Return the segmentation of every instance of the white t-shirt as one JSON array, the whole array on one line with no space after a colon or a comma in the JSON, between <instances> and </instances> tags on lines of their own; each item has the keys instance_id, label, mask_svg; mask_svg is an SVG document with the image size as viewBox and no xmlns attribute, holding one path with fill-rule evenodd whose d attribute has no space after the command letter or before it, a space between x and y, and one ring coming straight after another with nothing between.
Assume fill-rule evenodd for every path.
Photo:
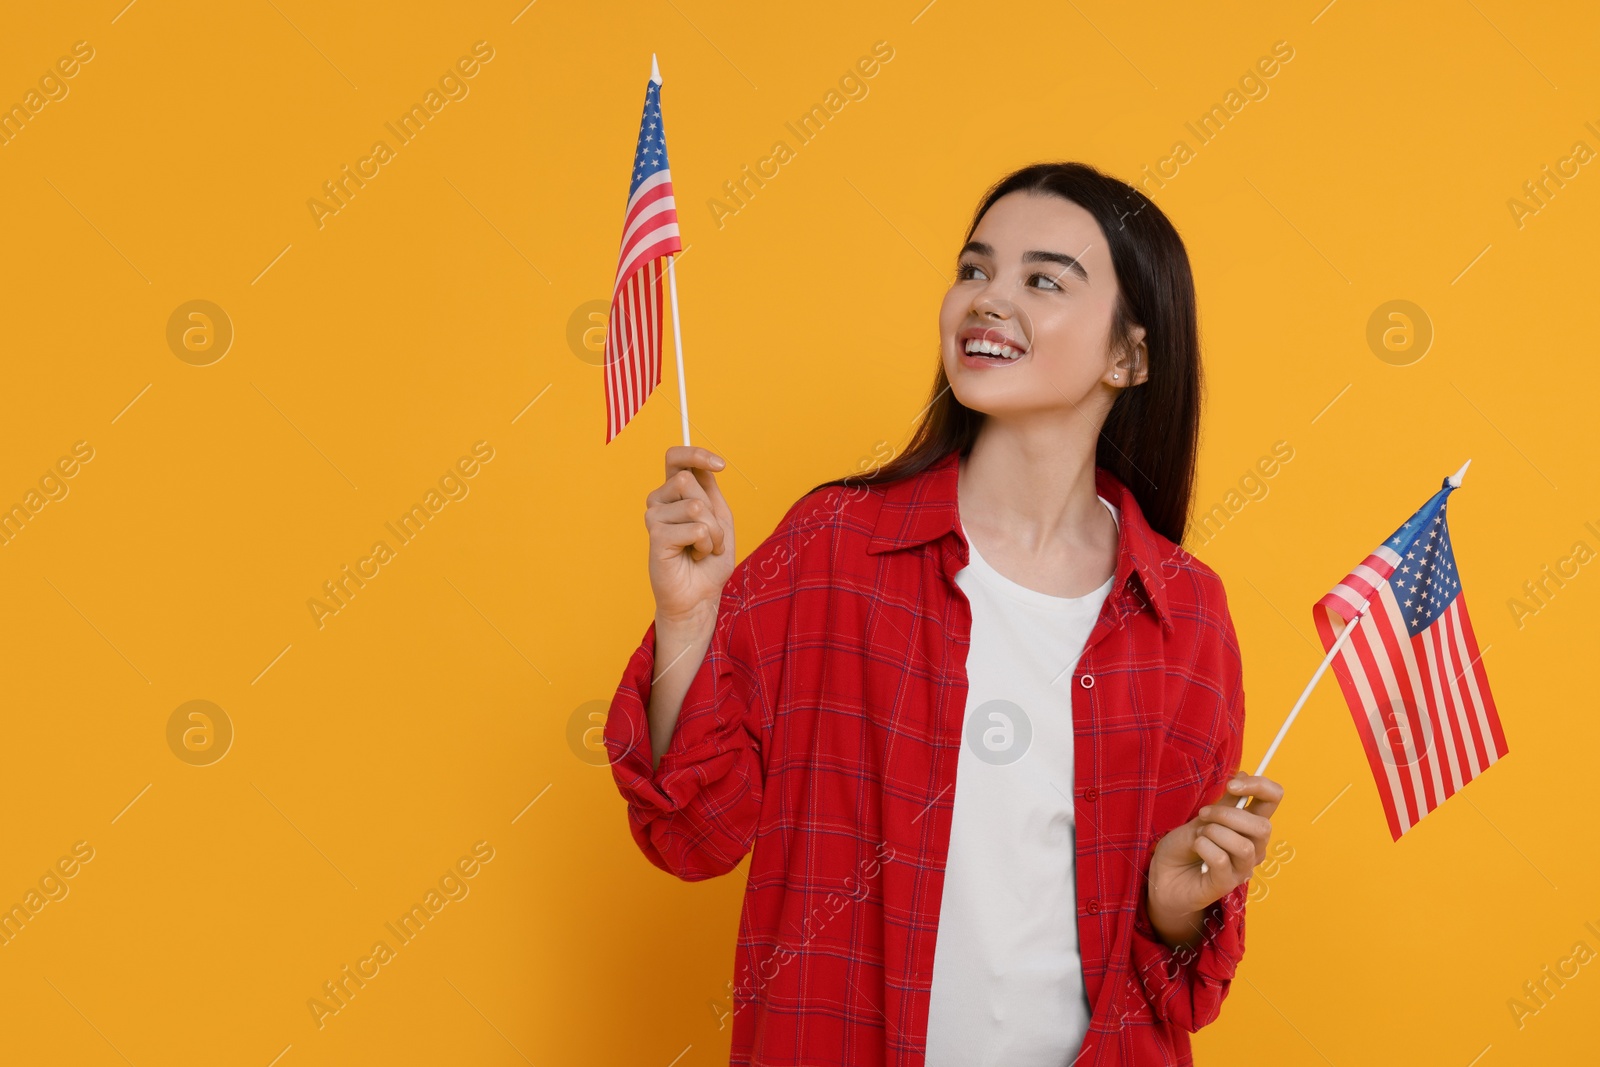
<instances>
[{"instance_id":1,"label":"white t-shirt","mask_svg":"<svg viewBox=\"0 0 1600 1067\"><path fill-rule=\"evenodd\" d=\"M1079 951L1075 884L1074 741L1070 684L1078 659L1112 585L1111 577L1089 594L1073 598L1051 596L1009 580L984 561L969 541L970 563L954 576L972 607L972 633L966 665L969 688L953 803L953 818L933 969L926 1056L927 1067L1064 1067L1079 1053L1090 1019ZM1099 497L1119 523L1118 508Z\"/></svg>"}]
</instances>

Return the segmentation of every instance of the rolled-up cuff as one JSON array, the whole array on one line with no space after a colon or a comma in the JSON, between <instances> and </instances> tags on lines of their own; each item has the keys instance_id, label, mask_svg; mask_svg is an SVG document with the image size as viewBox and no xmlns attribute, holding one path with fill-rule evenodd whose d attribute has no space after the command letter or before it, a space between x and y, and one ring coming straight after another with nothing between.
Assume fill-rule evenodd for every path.
<instances>
[{"instance_id":1,"label":"rolled-up cuff","mask_svg":"<svg viewBox=\"0 0 1600 1067\"><path fill-rule=\"evenodd\" d=\"M609 710L603 736L619 788L631 804L667 811L675 810L683 799L664 787L674 769L698 763L726 749L730 733L742 727L743 703L730 702L733 673L728 651L729 618L719 616L711 640L685 693L673 734L658 763L653 767L648 711L656 666L656 627L653 619L625 669Z\"/></svg>"},{"instance_id":2,"label":"rolled-up cuff","mask_svg":"<svg viewBox=\"0 0 1600 1067\"><path fill-rule=\"evenodd\" d=\"M1141 892L1135 915L1131 952L1133 972L1155 1015L1193 1032L1215 1020L1245 950L1245 910L1249 889L1248 879L1208 906L1203 915L1199 940L1190 946L1175 949L1165 943L1150 922L1145 896Z\"/></svg>"},{"instance_id":3,"label":"rolled-up cuff","mask_svg":"<svg viewBox=\"0 0 1600 1067\"><path fill-rule=\"evenodd\" d=\"M626 668L609 710L604 735L616 786L627 803L630 830L640 848L655 865L681 878L696 880L729 872L749 849L761 800L759 742L751 732L749 686L729 652L731 619L719 618L708 648L686 692L672 736L658 764L652 769L648 708L655 669L655 625L653 620Z\"/></svg>"}]
</instances>

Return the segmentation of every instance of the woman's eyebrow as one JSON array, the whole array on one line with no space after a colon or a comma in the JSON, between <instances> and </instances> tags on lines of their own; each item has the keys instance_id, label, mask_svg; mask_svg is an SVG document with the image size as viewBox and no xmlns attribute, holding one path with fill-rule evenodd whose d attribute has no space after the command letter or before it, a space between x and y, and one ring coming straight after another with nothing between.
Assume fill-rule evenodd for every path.
<instances>
[{"instance_id":1,"label":"woman's eyebrow","mask_svg":"<svg viewBox=\"0 0 1600 1067\"><path fill-rule=\"evenodd\" d=\"M1061 253L1035 250L1023 253L1022 259L1024 263L1035 262L1047 262L1059 264L1066 270L1070 270L1076 274L1085 282L1089 280L1087 271L1077 258Z\"/></svg>"},{"instance_id":2,"label":"woman's eyebrow","mask_svg":"<svg viewBox=\"0 0 1600 1067\"><path fill-rule=\"evenodd\" d=\"M1059 264L1063 269L1072 271L1085 282L1089 280L1087 271L1077 258L1058 252L1031 250L1021 256L1023 263L1045 262ZM971 253L994 258L994 249L985 243L976 241L969 241L962 249L960 255Z\"/></svg>"}]
</instances>

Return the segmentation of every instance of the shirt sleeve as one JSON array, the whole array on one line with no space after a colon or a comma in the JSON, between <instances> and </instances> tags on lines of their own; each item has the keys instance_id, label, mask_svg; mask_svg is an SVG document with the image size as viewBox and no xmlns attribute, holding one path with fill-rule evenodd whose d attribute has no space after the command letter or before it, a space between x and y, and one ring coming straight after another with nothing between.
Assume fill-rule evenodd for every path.
<instances>
[{"instance_id":1,"label":"shirt sleeve","mask_svg":"<svg viewBox=\"0 0 1600 1067\"><path fill-rule=\"evenodd\" d=\"M609 709L604 735L615 783L627 803L629 827L636 843L654 865L682 879L695 882L730 872L753 845L763 801L765 754L777 688L782 679L792 597L798 572L810 563L805 548L830 510L810 494L797 501L765 540L734 568L722 591L711 642L686 693L672 737L658 764L652 770L648 710L656 663L655 625L652 621L627 665Z\"/></svg>"},{"instance_id":2,"label":"shirt sleeve","mask_svg":"<svg viewBox=\"0 0 1600 1067\"><path fill-rule=\"evenodd\" d=\"M698 881L728 873L743 859L753 842L763 791L761 701L745 636L749 631L736 603L725 588L711 642L686 693L672 738L653 770L647 712L655 669L655 624L653 620L628 663L609 710L604 733L614 779L627 804L629 827L637 844L652 863L683 880Z\"/></svg>"},{"instance_id":3,"label":"shirt sleeve","mask_svg":"<svg viewBox=\"0 0 1600 1067\"><path fill-rule=\"evenodd\" d=\"M1138 896L1131 950L1134 980L1156 1016L1194 1033L1217 1018L1245 949L1245 914L1250 882L1245 880L1205 909L1199 940L1184 949L1174 949L1163 941L1150 922L1144 881ZM1238 644L1231 617L1223 600L1219 627L1220 643L1212 642L1225 710L1225 731L1218 739L1218 758L1206 783L1202 804L1210 803L1223 794L1228 780L1239 770L1243 744L1244 698ZM1146 873L1150 856L1144 856Z\"/></svg>"}]
</instances>

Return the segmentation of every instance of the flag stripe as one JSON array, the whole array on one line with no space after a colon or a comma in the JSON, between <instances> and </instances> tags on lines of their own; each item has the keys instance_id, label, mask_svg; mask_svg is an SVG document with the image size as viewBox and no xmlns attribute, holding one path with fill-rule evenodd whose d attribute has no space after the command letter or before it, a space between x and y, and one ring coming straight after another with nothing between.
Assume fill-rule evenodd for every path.
<instances>
[{"instance_id":1,"label":"flag stripe","mask_svg":"<svg viewBox=\"0 0 1600 1067\"><path fill-rule=\"evenodd\" d=\"M621 244L620 261L627 265L637 248L655 241L655 235L664 229L676 227L675 197L670 184L663 184L646 196L641 198L630 208Z\"/></svg>"},{"instance_id":2,"label":"flag stripe","mask_svg":"<svg viewBox=\"0 0 1600 1067\"><path fill-rule=\"evenodd\" d=\"M647 397L646 383L647 369L651 346L654 341L642 312L644 287L643 272L637 272L630 277L626 290L626 307L628 329L635 356L625 363L626 388L628 399L628 413L630 417L638 411Z\"/></svg>"},{"instance_id":3,"label":"flag stripe","mask_svg":"<svg viewBox=\"0 0 1600 1067\"><path fill-rule=\"evenodd\" d=\"M1393 836L1397 839L1403 831L1400 824L1401 814L1394 800L1402 791L1398 774L1393 764L1383 759L1378 747L1385 730L1380 718L1381 712L1366 675L1361 669L1354 645L1362 639L1362 632L1373 620L1364 620L1333 659L1332 666L1351 711L1372 772L1379 783L1380 798ZM1324 610L1317 612L1318 629L1325 648L1331 648L1349 623L1337 611L1345 606L1331 593L1322 603Z\"/></svg>"},{"instance_id":4,"label":"flag stripe","mask_svg":"<svg viewBox=\"0 0 1600 1067\"><path fill-rule=\"evenodd\" d=\"M1436 716L1444 733L1443 746L1450 773L1448 795L1453 795L1464 783L1462 769L1466 764L1466 755L1460 733L1445 693L1440 651L1436 633L1430 632L1424 635L1423 647L1425 654L1424 665L1427 675L1430 697L1434 705L1441 712Z\"/></svg>"},{"instance_id":5,"label":"flag stripe","mask_svg":"<svg viewBox=\"0 0 1600 1067\"><path fill-rule=\"evenodd\" d=\"M1482 659L1483 652L1479 651L1473 655L1472 669L1474 681L1486 711L1490 735L1494 740L1496 760L1509 752L1502 724L1493 701ZM1456 600L1459 608L1457 623L1466 648L1474 650L1479 649L1462 595Z\"/></svg>"},{"instance_id":6,"label":"flag stripe","mask_svg":"<svg viewBox=\"0 0 1600 1067\"><path fill-rule=\"evenodd\" d=\"M656 260L651 265L650 307L649 311L651 335L657 339L651 350L653 364L651 368L649 380L652 388L660 384L662 368L663 319L662 314L662 295L663 291L662 260Z\"/></svg>"},{"instance_id":7,"label":"flag stripe","mask_svg":"<svg viewBox=\"0 0 1600 1067\"><path fill-rule=\"evenodd\" d=\"M1482 772L1485 766L1481 747L1475 735L1476 731L1467 710L1460 686L1461 668L1454 645L1442 626L1434 635L1442 656L1446 700L1460 732L1470 780Z\"/></svg>"},{"instance_id":8,"label":"flag stripe","mask_svg":"<svg viewBox=\"0 0 1600 1067\"><path fill-rule=\"evenodd\" d=\"M1459 628L1452 624L1448 633L1454 644L1460 665L1460 678L1459 683L1464 707L1469 714L1480 756L1485 767L1491 765L1498 757L1488 722L1483 700L1478 691L1473 661L1474 654L1467 650Z\"/></svg>"},{"instance_id":9,"label":"flag stripe","mask_svg":"<svg viewBox=\"0 0 1600 1067\"><path fill-rule=\"evenodd\" d=\"M1415 776L1426 789L1426 810L1430 810L1443 801L1443 784L1438 772L1433 743L1436 736L1426 696L1421 687L1417 667L1415 646L1406 632L1404 617L1389 584L1382 585L1388 625L1384 629L1387 661L1396 669L1397 683L1401 688L1410 733L1411 757L1415 762Z\"/></svg>"},{"instance_id":10,"label":"flag stripe","mask_svg":"<svg viewBox=\"0 0 1600 1067\"><path fill-rule=\"evenodd\" d=\"M1380 748L1399 774L1402 785L1404 825L1413 825L1423 804L1423 786L1412 746L1414 731L1407 719L1405 705L1386 650L1392 642L1390 602L1381 600L1371 610L1372 619L1358 634L1362 664L1369 674L1382 682L1372 688L1381 701L1381 720L1385 727Z\"/></svg>"},{"instance_id":11,"label":"flag stripe","mask_svg":"<svg viewBox=\"0 0 1600 1067\"><path fill-rule=\"evenodd\" d=\"M635 230L638 217L651 205L664 198L671 198L673 194L669 173L663 169L642 182L631 195L625 212L624 229L622 244L624 250L629 243L629 234Z\"/></svg>"},{"instance_id":12,"label":"flag stripe","mask_svg":"<svg viewBox=\"0 0 1600 1067\"><path fill-rule=\"evenodd\" d=\"M677 227L675 223L670 226L663 226L651 231L647 236L648 244L641 245L629 253L628 268L634 277L660 257L679 250L681 246L677 234Z\"/></svg>"}]
</instances>

